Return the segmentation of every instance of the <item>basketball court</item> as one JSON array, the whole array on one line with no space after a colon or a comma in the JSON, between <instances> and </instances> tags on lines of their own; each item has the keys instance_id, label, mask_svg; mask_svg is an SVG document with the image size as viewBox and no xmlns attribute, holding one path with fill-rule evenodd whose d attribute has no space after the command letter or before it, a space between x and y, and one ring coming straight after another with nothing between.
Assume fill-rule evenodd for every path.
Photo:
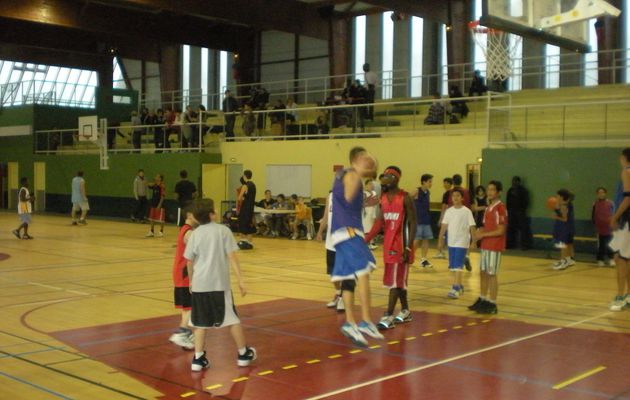
<instances>
[{"instance_id":1,"label":"basketball court","mask_svg":"<svg viewBox=\"0 0 630 400\"><path fill-rule=\"evenodd\" d=\"M412 271L409 296L415 320L385 332L385 341L371 340L367 349L353 347L338 331L344 316L324 307L331 295L321 243L260 238L254 251L240 253L249 294L235 300L250 343L257 348L260 357L251 367L238 369L228 331L220 330L208 332L209 369L201 373L190 373L191 354L167 341L179 318L172 306L170 279L175 229L168 226L164 239L143 239L144 227L127 223L92 219L86 227L71 226L67 217L36 216L32 231L37 240L20 242L5 232L1 238L4 256L0 263L2 331L0 369L4 388L12 399L52 398L137 399L211 398L254 399L413 397L416 392L433 399L448 396L483 398L630 399L630 388L625 371L630 357L622 350L630 347L630 315L606 311L615 270L582 263L563 272L551 271L549 259L506 256L501 277L500 314L486 319L465 309L476 297L477 273L466 273L465 286L469 289L459 301L446 298L448 275L445 260L435 260L435 271ZM372 277L375 319L379 317L387 300L387 291L380 286L381 268ZM14 214L0 214L3 227L14 223Z\"/></svg>"}]
</instances>

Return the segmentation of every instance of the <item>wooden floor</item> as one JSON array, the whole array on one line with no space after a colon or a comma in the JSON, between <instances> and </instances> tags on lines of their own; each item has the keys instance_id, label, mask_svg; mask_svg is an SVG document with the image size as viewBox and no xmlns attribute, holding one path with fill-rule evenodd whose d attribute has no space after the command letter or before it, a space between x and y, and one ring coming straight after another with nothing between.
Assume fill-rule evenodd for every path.
<instances>
[{"instance_id":1,"label":"wooden floor","mask_svg":"<svg viewBox=\"0 0 630 400\"><path fill-rule=\"evenodd\" d=\"M164 238L145 239L146 225L91 219L87 226L72 226L68 217L35 215L31 231L33 241L18 240L10 232L19 222L13 213L0 213L0 399L78 399L159 398L163 393L53 338L51 333L173 315L171 277L176 228L168 225ZM625 335L630 334L630 311L611 313L607 307L615 291L615 269L598 268L591 263L581 262L566 271L551 271L549 259L508 256L504 258L500 277L499 314L492 318L552 326L604 331ZM322 243L279 239L257 239L255 250L239 253L249 294L243 298L236 297L237 306L266 302L288 298L325 303L332 297L331 286L325 273L325 255ZM434 260L434 271L413 271L409 278L411 310L461 317L473 316L466 308L478 295L478 277L476 273L465 273L466 292L460 300L447 300L450 279L445 260ZM387 303L387 291L381 287L382 268L372 275L373 306L381 308ZM473 266L477 264L478 254L472 253ZM377 260L381 260L382 254L376 251Z\"/></svg>"}]
</instances>

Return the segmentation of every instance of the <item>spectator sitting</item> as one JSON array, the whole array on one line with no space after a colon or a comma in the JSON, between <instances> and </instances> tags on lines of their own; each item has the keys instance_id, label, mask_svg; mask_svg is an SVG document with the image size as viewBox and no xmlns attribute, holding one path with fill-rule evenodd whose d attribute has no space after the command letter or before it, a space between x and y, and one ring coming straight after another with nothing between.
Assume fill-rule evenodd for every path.
<instances>
[{"instance_id":1,"label":"spectator sitting","mask_svg":"<svg viewBox=\"0 0 630 400\"><path fill-rule=\"evenodd\" d=\"M488 89L485 83L485 78L481 74L480 70L475 70L469 90L469 96L472 97L476 95L481 96L487 93Z\"/></svg>"},{"instance_id":2,"label":"spectator sitting","mask_svg":"<svg viewBox=\"0 0 630 400\"><path fill-rule=\"evenodd\" d=\"M428 112L428 116L425 118L424 123L426 125L437 125L444 124L445 118L446 110L444 106L438 93L433 94L434 101L431 105Z\"/></svg>"},{"instance_id":3,"label":"spectator sitting","mask_svg":"<svg viewBox=\"0 0 630 400\"><path fill-rule=\"evenodd\" d=\"M259 230L259 234L271 235L272 218L272 214L262 214L258 213L260 214L255 214L256 224ZM264 193L264 198L256 204L259 207L265 209L272 209L276 202L273 198L270 190L266 190Z\"/></svg>"},{"instance_id":4,"label":"spectator sitting","mask_svg":"<svg viewBox=\"0 0 630 400\"><path fill-rule=\"evenodd\" d=\"M252 136L256 128L256 118L253 113L252 107L247 103L243 108L242 114L243 116L242 128L245 135L248 136ZM233 140L228 138L227 141Z\"/></svg>"},{"instance_id":5,"label":"spectator sitting","mask_svg":"<svg viewBox=\"0 0 630 400\"><path fill-rule=\"evenodd\" d=\"M462 119L468 116L469 110L465 100L461 99L463 95L457 85L452 85L449 90L449 97L458 100L451 100L450 104L451 104L452 108L451 112L454 114L459 114Z\"/></svg>"},{"instance_id":6,"label":"spectator sitting","mask_svg":"<svg viewBox=\"0 0 630 400\"><path fill-rule=\"evenodd\" d=\"M317 128L317 133L320 134L324 135L328 135L330 131L330 127L328 124L328 114L326 110L320 110L317 117L315 121L315 124Z\"/></svg>"},{"instance_id":7,"label":"spectator sitting","mask_svg":"<svg viewBox=\"0 0 630 400\"><path fill-rule=\"evenodd\" d=\"M286 115L286 119L292 123L295 123L298 119L297 105L293 99L293 98L289 97L287 100L286 107L287 111Z\"/></svg>"},{"instance_id":8,"label":"spectator sitting","mask_svg":"<svg viewBox=\"0 0 630 400\"><path fill-rule=\"evenodd\" d=\"M293 234L291 238L293 240L297 239L299 235L299 225L304 224L306 228L307 232L307 240L312 240L314 230L314 226L312 216L312 212L311 208L307 206L304 202L304 198L300 196L295 202L295 208L296 214L293 223ZM296 195L292 195L292 197Z\"/></svg>"},{"instance_id":9,"label":"spectator sitting","mask_svg":"<svg viewBox=\"0 0 630 400\"><path fill-rule=\"evenodd\" d=\"M272 214L271 226L272 228L271 232L271 236L274 237L285 236L287 231L287 214ZM283 194L278 194L276 201L272 208L278 210L289 210L290 206L287 201Z\"/></svg>"},{"instance_id":10,"label":"spectator sitting","mask_svg":"<svg viewBox=\"0 0 630 400\"><path fill-rule=\"evenodd\" d=\"M284 128L286 116L286 107L281 99L277 99L273 109L275 111L270 113L270 118L271 124L279 124L279 134L282 135L284 134Z\"/></svg>"}]
</instances>

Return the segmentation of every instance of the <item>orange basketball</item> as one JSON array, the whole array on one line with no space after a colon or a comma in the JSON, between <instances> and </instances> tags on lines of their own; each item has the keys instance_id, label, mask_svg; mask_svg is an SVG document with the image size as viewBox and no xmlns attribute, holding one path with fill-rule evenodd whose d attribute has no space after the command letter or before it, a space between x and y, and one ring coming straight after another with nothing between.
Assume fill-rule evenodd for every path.
<instances>
[{"instance_id":1,"label":"orange basketball","mask_svg":"<svg viewBox=\"0 0 630 400\"><path fill-rule=\"evenodd\" d=\"M546 207L551 210L555 210L557 207L558 201L556 196L550 196L546 201Z\"/></svg>"}]
</instances>

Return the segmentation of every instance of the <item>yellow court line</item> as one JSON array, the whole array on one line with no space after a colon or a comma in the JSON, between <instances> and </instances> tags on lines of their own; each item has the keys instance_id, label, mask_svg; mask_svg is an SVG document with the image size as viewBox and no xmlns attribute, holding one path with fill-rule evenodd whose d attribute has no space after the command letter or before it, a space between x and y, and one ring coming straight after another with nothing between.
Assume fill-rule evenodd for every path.
<instances>
[{"instance_id":1,"label":"yellow court line","mask_svg":"<svg viewBox=\"0 0 630 400\"><path fill-rule=\"evenodd\" d=\"M477 322L471 322L467 323L467 326L473 326L477 325Z\"/></svg>"},{"instance_id":2,"label":"yellow court line","mask_svg":"<svg viewBox=\"0 0 630 400\"><path fill-rule=\"evenodd\" d=\"M395 340L387 342L388 345L392 345L400 343L398 340Z\"/></svg>"},{"instance_id":3,"label":"yellow court line","mask_svg":"<svg viewBox=\"0 0 630 400\"><path fill-rule=\"evenodd\" d=\"M216 385L207 386L206 389L208 390L212 390L220 388L224 385L221 384L214 384Z\"/></svg>"},{"instance_id":4,"label":"yellow court line","mask_svg":"<svg viewBox=\"0 0 630 400\"><path fill-rule=\"evenodd\" d=\"M381 348L381 345L372 345L374 346L369 346L370 349L374 349Z\"/></svg>"},{"instance_id":5,"label":"yellow court line","mask_svg":"<svg viewBox=\"0 0 630 400\"><path fill-rule=\"evenodd\" d=\"M349 353L351 354L355 354L363 352L363 350L359 349L353 349L355 350L350 350Z\"/></svg>"},{"instance_id":6,"label":"yellow court line","mask_svg":"<svg viewBox=\"0 0 630 400\"><path fill-rule=\"evenodd\" d=\"M269 375L274 373L274 371L272 370L268 370L260 372L259 371L258 375L261 376Z\"/></svg>"},{"instance_id":7,"label":"yellow court line","mask_svg":"<svg viewBox=\"0 0 630 400\"><path fill-rule=\"evenodd\" d=\"M443 333L448 331L448 329L442 329L438 330L438 333Z\"/></svg>"},{"instance_id":8,"label":"yellow court line","mask_svg":"<svg viewBox=\"0 0 630 400\"><path fill-rule=\"evenodd\" d=\"M193 391L191 392L187 392L180 395L180 397L184 398L192 396L196 394L197 393Z\"/></svg>"},{"instance_id":9,"label":"yellow court line","mask_svg":"<svg viewBox=\"0 0 630 400\"><path fill-rule=\"evenodd\" d=\"M408 341L414 340L417 338L414 336L410 336L412 337L406 337L405 340Z\"/></svg>"},{"instance_id":10,"label":"yellow court line","mask_svg":"<svg viewBox=\"0 0 630 400\"><path fill-rule=\"evenodd\" d=\"M483 323L487 323L492 321L487 319L485 320L480 321Z\"/></svg>"},{"instance_id":11,"label":"yellow court line","mask_svg":"<svg viewBox=\"0 0 630 400\"><path fill-rule=\"evenodd\" d=\"M340 354L334 354L327 357L330 359L335 359L340 358L343 356Z\"/></svg>"},{"instance_id":12,"label":"yellow court line","mask_svg":"<svg viewBox=\"0 0 630 400\"><path fill-rule=\"evenodd\" d=\"M322 360L317 359L313 359L305 362L308 364L313 364L318 363Z\"/></svg>"},{"instance_id":13,"label":"yellow court line","mask_svg":"<svg viewBox=\"0 0 630 400\"><path fill-rule=\"evenodd\" d=\"M427 333L423 333L422 336L425 337L431 336L434 334L430 332L425 332Z\"/></svg>"},{"instance_id":14,"label":"yellow court line","mask_svg":"<svg viewBox=\"0 0 630 400\"><path fill-rule=\"evenodd\" d=\"M293 369L298 367L298 365L292 364L291 365L287 365L282 367L283 370L288 370Z\"/></svg>"},{"instance_id":15,"label":"yellow court line","mask_svg":"<svg viewBox=\"0 0 630 400\"><path fill-rule=\"evenodd\" d=\"M462 326L460 325L456 325L458 326L453 326L452 330L453 329L455 330L462 329Z\"/></svg>"},{"instance_id":16,"label":"yellow court line","mask_svg":"<svg viewBox=\"0 0 630 400\"><path fill-rule=\"evenodd\" d=\"M592 369L574 377L559 383L553 386L553 389L557 390L561 389L578 381L600 372L606 369L606 367L604 366L599 366L597 367Z\"/></svg>"},{"instance_id":17,"label":"yellow court line","mask_svg":"<svg viewBox=\"0 0 630 400\"><path fill-rule=\"evenodd\" d=\"M246 377L238 377L240 378L236 378L231 381L235 383L236 383L248 380L250 378Z\"/></svg>"}]
</instances>

